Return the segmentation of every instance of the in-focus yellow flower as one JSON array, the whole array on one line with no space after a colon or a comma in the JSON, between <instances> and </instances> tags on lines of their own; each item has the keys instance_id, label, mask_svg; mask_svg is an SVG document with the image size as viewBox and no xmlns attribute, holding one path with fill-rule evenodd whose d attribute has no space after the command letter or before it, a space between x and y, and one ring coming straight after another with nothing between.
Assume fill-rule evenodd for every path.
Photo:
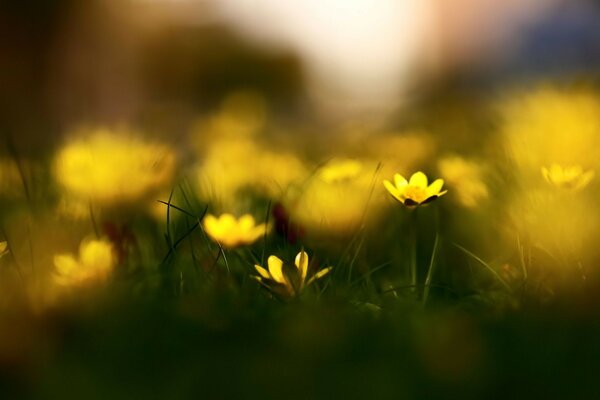
<instances>
[{"instance_id":1,"label":"in-focus yellow flower","mask_svg":"<svg viewBox=\"0 0 600 400\"><path fill-rule=\"evenodd\" d=\"M112 131L100 129L68 143L57 155L54 165L54 174L69 196L87 201L92 200L103 205L136 201L163 189L169 184L175 171L175 153L169 148L161 144L146 142L133 136L128 132Z\"/></svg>"},{"instance_id":2,"label":"in-focus yellow flower","mask_svg":"<svg viewBox=\"0 0 600 400\"><path fill-rule=\"evenodd\" d=\"M55 272L54 276L55 282L60 285L77 287L86 286L93 283L106 281L116 264L116 258L111 243L106 240L86 240L81 243L77 257L72 254L61 254L54 257Z\"/></svg>"},{"instance_id":3,"label":"in-focus yellow flower","mask_svg":"<svg viewBox=\"0 0 600 400\"><path fill-rule=\"evenodd\" d=\"M6 241L2 241L4 242L0 242L0 258L1 258L8 253L8 245Z\"/></svg>"},{"instance_id":4,"label":"in-focus yellow flower","mask_svg":"<svg viewBox=\"0 0 600 400\"><path fill-rule=\"evenodd\" d=\"M447 190L441 191L444 183L443 179L437 179L428 186L428 178L424 173L419 171L413 174L408 182L401 174L394 174L394 183L387 180L384 181L384 186L394 198L403 204L410 207L422 205L426 204L447 193Z\"/></svg>"},{"instance_id":5,"label":"in-focus yellow flower","mask_svg":"<svg viewBox=\"0 0 600 400\"><path fill-rule=\"evenodd\" d=\"M242 216L238 219L231 214L227 213L217 217L210 214L206 215L203 221L203 229L211 238L225 248L234 248L239 246L252 244L258 239L266 234L268 229L267 225L263 223L257 225L253 216L246 214Z\"/></svg>"},{"instance_id":6,"label":"in-focus yellow flower","mask_svg":"<svg viewBox=\"0 0 600 400\"><path fill-rule=\"evenodd\" d=\"M295 259L294 267L289 268L285 268L282 260L273 255L268 258L268 270L256 264L255 267L260 276L254 276L258 281L276 293L285 296L294 296L302 292L303 289L326 275L331 271L332 267L328 267L320 270L307 280L309 263L309 259L308 255L305 251L301 251L297 255Z\"/></svg>"},{"instance_id":7,"label":"in-focus yellow flower","mask_svg":"<svg viewBox=\"0 0 600 400\"><path fill-rule=\"evenodd\" d=\"M550 183L558 187L575 190L579 190L588 185L595 175L593 170L584 171L581 166L574 166L566 167L556 164L552 164L549 168L543 167L542 172L543 177Z\"/></svg>"}]
</instances>

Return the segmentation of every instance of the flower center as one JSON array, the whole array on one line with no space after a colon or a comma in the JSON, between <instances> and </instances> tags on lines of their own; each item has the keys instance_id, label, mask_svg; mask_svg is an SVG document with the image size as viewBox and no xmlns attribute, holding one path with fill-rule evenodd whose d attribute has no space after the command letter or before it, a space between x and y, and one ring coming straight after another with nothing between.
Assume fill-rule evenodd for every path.
<instances>
[{"instance_id":1,"label":"flower center","mask_svg":"<svg viewBox=\"0 0 600 400\"><path fill-rule=\"evenodd\" d=\"M415 186L409 186L405 188L404 195L405 198L412 200L418 203L420 203L426 200L428 196L427 197L427 192L426 188L419 187Z\"/></svg>"}]
</instances>

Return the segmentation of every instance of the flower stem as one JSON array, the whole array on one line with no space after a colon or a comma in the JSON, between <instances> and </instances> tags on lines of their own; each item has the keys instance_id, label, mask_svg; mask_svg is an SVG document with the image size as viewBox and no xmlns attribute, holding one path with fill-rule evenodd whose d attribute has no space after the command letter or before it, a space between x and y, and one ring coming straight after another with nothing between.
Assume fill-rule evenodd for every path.
<instances>
[{"instance_id":1,"label":"flower stem","mask_svg":"<svg viewBox=\"0 0 600 400\"><path fill-rule=\"evenodd\" d=\"M428 298L434 269L436 262L436 257L439 241L439 233L436 233L436 235L429 266L424 286L423 292L422 305L425 306Z\"/></svg>"},{"instance_id":2,"label":"flower stem","mask_svg":"<svg viewBox=\"0 0 600 400\"><path fill-rule=\"evenodd\" d=\"M415 208L410 214L410 252L411 250L410 259L410 283L413 288L412 290L413 292L417 290L417 247L418 225L417 211Z\"/></svg>"}]
</instances>

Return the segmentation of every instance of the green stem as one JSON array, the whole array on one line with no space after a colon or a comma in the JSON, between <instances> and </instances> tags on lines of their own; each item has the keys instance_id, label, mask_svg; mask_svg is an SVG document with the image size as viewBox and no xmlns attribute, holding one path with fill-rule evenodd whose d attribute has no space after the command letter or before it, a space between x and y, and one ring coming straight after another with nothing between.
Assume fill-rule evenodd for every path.
<instances>
[{"instance_id":1,"label":"green stem","mask_svg":"<svg viewBox=\"0 0 600 400\"><path fill-rule=\"evenodd\" d=\"M417 290L417 247L418 225L417 210L415 209L411 211L410 218L410 249L411 253L410 257L410 282L414 292Z\"/></svg>"},{"instance_id":2,"label":"green stem","mask_svg":"<svg viewBox=\"0 0 600 400\"><path fill-rule=\"evenodd\" d=\"M422 302L423 306L425 306L428 298L433 274L436 261L436 258L439 241L439 233L436 233L436 236L432 253L427 274L424 286Z\"/></svg>"}]
</instances>

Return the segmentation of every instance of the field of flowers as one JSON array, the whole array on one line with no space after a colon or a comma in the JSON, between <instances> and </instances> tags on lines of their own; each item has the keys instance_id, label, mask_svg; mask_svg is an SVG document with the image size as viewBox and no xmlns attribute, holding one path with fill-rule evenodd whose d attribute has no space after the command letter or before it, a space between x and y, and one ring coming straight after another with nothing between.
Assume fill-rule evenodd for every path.
<instances>
[{"instance_id":1,"label":"field of flowers","mask_svg":"<svg viewBox=\"0 0 600 400\"><path fill-rule=\"evenodd\" d=\"M147 126L81 126L34 158L23 157L7 139L0 165L0 253L0 384L3 393L48 398L192 397L335 398L399 397L403 398L549 396L593 398L598 357L599 221L600 97L594 88L547 84L457 103L414 107L411 119L322 127L273 113L268 100L257 91L239 90L224 96L219 106L188 125L185 140L166 140Z\"/></svg>"},{"instance_id":2,"label":"field of flowers","mask_svg":"<svg viewBox=\"0 0 600 400\"><path fill-rule=\"evenodd\" d=\"M600 0L58 0L0 1L0 400L25 399L514 399L600 399L600 91Z\"/></svg>"}]
</instances>

